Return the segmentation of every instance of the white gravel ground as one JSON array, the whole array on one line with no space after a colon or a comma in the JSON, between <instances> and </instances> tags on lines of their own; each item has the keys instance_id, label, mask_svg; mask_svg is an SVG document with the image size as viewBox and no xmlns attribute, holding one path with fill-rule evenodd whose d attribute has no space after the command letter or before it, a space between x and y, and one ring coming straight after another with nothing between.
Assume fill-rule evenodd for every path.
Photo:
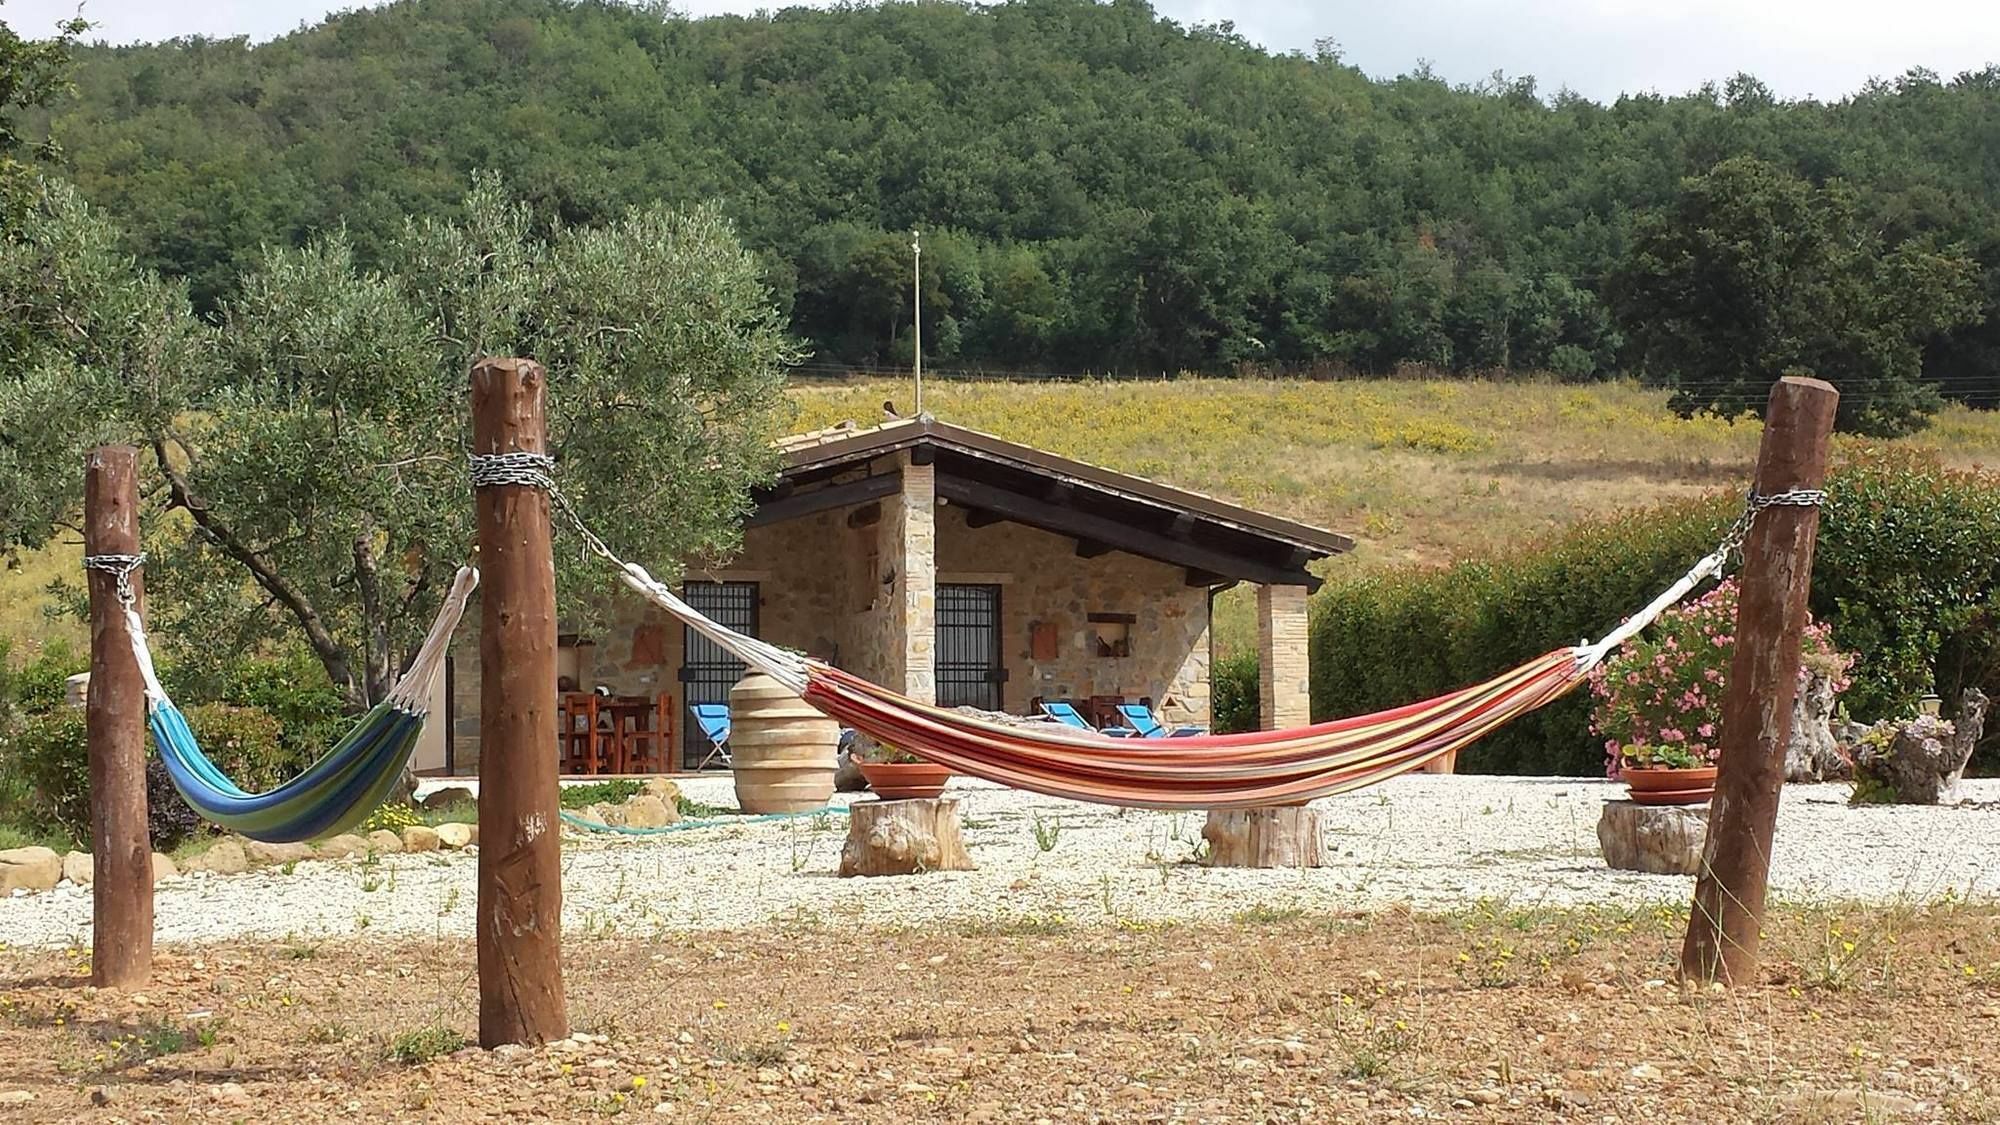
<instances>
[{"instance_id":1,"label":"white gravel ground","mask_svg":"<svg viewBox=\"0 0 2000 1125\"><path fill-rule=\"evenodd\" d=\"M959 779L951 790L963 803L967 841L979 871L887 879L836 878L844 816L717 826L646 838L569 835L565 840L565 926L571 934L645 935L663 930L730 929L798 922L920 925L935 921L1064 919L1074 924L1224 918L1255 907L1333 911L1406 903L1421 909L1451 909L1485 899L1517 906L1687 900L1692 879L1609 871L1599 856L1594 830L1602 802L1621 796L1622 787L1600 780L1418 775L1324 802L1335 865L1312 872L1208 869L1191 863L1204 817L1080 805ZM1967 782L1964 804L1937 808L1848 808L1845 786L1793 786L1785 791L1772 877L1777 893L1798 899L1925 902L1945 896L1991 899L2000 883L2000 781ZM471 935L475 893L473 856L442 854L385 856L370 866L351 861L301 863L292 874L192 875L158 885L156 923L163 942L348 934ZM91 909L87 889L65 888L0 901L0 943L34 947L88 940ZM688 797L733 806L727 778L683 781Z\"/></svg>"}]
</instances>

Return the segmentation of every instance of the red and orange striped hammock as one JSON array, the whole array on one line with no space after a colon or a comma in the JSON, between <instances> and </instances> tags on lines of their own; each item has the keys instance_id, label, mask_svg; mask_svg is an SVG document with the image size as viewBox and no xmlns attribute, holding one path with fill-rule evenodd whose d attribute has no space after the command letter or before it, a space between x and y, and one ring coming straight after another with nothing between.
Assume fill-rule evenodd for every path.
<instances>
[{"instance_id":1,"label":"red and orange striped hammock","mask_svg":"<svg viewBox=\"0 0 2000 1125\"><path fill-rule=\"evenodd\" d=\"M1050 796L1124 806L1169 809L1237 808L1300 803L1377 783L1465 747L1501 725L1556 700L1579 685L1606 655L1722 568L1731 546L1727 543L1600 642L1552 651L1482 683L1390 710L1281 731L1144 740L1121 739L1050 724L1045 729L1000 723L976 714L933 706L712 622L635 564L623 564L623 580L642 596L798 693L816 709L876 739L967 775Z\"/></svg>"}]
</instances>

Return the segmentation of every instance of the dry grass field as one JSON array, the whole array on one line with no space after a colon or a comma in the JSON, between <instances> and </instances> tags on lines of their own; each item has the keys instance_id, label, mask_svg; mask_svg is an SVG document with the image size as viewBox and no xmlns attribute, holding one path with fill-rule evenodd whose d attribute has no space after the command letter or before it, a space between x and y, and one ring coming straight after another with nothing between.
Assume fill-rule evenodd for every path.
<instances>
[{"instance_id":1,"label":"dry grass field","mask_svg":"<svg viewBox=\"0 0 2000 1125\"><path fill-rule=\"evenodd\" d=\"M926 408L945 420L1076 458L1201 491L1350 534L1360 542L1355 554L1333 566L1375 566L1442 561L1551 530L1579 518L1744 483L1760 433L1755 420L1678 419L1664 409L1665 393L1623 383L1575 387L1549 383L1418 380L1295 381L1185 379L1066 383L934 382L926 387ZM0 635L17 640L17 657L53 637L83 639L74 623L49 621L43 589L57 575L74 574L76 548L62 547L0 574ZM804 386L794 391L800 430L846 420L873 423L888 399L907 415L913 406L907 380ZM1932 448L1956 464L2000 463L2000 414L1951 408L1905 444ZM1226 604L1218 638L1225 649L1234 644L1242 616Z\"/></svg>"}]
</instances>

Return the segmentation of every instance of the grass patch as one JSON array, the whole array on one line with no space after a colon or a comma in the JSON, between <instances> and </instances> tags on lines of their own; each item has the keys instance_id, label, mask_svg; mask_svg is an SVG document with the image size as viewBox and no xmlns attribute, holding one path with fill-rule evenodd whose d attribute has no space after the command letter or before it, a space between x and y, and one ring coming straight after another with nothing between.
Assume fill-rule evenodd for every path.
<instances>
[{"instance_id":1,"label":"grass patch","mask_svg":"<svg viewBox=\"0 0 2000 1125\"><path fill-rule=\"evenodd\" d=\"M388 1050L389 1058L406 1065L420 1065L442 1055L450 1054L464 1048L466 1044L464 1036L455 1029L439 1026L432 1026L399 1033L391 1040Z\"/></svg>"}]
</instances>

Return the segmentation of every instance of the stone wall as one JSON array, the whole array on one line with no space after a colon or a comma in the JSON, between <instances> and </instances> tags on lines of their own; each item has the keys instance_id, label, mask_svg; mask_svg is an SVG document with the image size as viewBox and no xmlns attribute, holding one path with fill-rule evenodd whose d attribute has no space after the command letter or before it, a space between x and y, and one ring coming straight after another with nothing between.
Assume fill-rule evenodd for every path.
<instances>
[{"instance_id":1,"label":"stone wall","mask_svg":"<svg viewBox=\"0 0 2000 1125\"><path fill-rule=\"evenodd\" d=\"M961 507L937 508L939 582L1001 585L1002 651L1009 678L1003 689L1004 709L1025 713L1032 698L1084 700L1093 695L1122 695L1132 699L1149 698L1166 721L1209 724L1210 710L1208 590L1186 586L1184 569L1116 551L1091 559L1077 558L1074 540L1010 522L971 528ZM1090 614L1131 615L1129 656L1098 656ZM1054 627L1055 652L1044 660L1035 658L1032 635L1037 624Z\"/></svg>"}]
</instances>

